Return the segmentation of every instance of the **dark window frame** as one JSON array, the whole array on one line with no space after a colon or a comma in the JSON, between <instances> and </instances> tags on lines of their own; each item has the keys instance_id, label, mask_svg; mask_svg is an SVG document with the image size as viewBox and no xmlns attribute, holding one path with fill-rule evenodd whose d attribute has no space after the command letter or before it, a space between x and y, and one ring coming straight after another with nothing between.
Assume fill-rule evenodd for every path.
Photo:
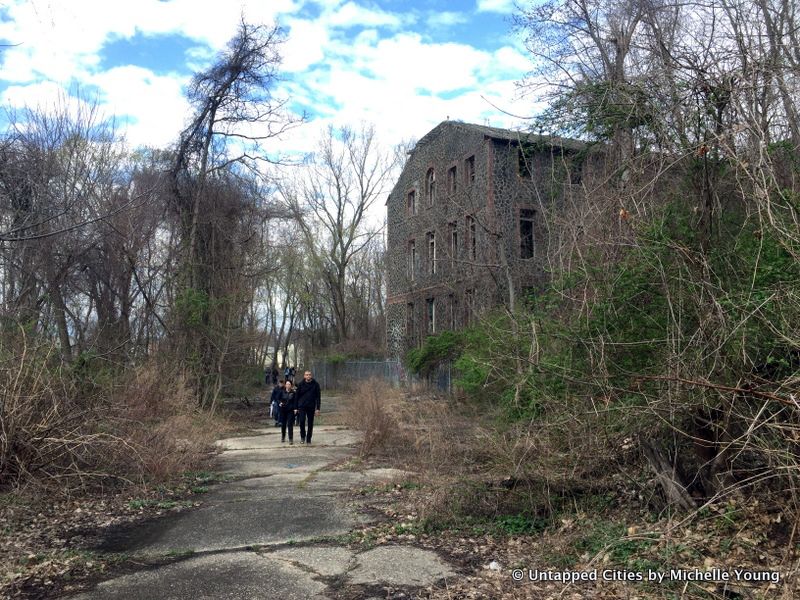
<instances>
[{"instance_id":1,"label":"dark window frame","mask_svg":"<svg viewBox=\"0 0 800 600\"><path fill-rule=\"evenodd\" d=\"M429 297L431 298L426 298L426 330L429 335L434 335L436 332L436 303L434 297Z\"/></svg>"},{"instance_id":2,"label":"dark window frame","mask_svg":"<svg viewBox=\"0 0 800 600\"><path fill-rule=\"evenodd\" d=\"M448 168L447 173L447 190L450 195L455 195L458 191L458 172L457 165L455 164Z\"/></svg>"},{"instance_id":3,"label":"dark window frame","mask_svg":"<svg viewBox=\"0 0 800 600\"><path fill-rule=\"evenodd\" d=\"M475 183L476 177L475 155L474 154L464 159L464 164L465 168L464 177L465 187L471 187Z\"/></svg>"},{"instance_id":4,"label":"dark window frame","mask_svg":"<svg viewBox=\"0 0 800 600\"><path fill-rule=\"evenodd\" d=\"M535 225L536 211L533 207L521 206L517 210L517 236L518 242L519 258L525 260L533 258L535 254Z\"/></svg>"},{"instance_id":5,"label":"dark window frame","mask_svg":"<svg viewBox=\"0 0 800 600\"><path fill-rule=\"evenodd\" d=\"M434 167L430 167L426 172L425 181L425 190L427 199L428 207L432 207L435 203L436 189L436 172Z\"/></svg>"},{"instance_id":6,"label":"dark window frame","mask_svg":"<svg viewBox=\"0 0 800 600\"><path fill-rule=\"evenodd\" d=\"M407 192L406 199L406 212L408 216L413 216L417 215L417 204L416 189L412 189Z\"/></svg>"},{"instance_id":7,"label":"dark window frame","mask_svg":"<svg viewBox=\"0 0 800 600\"><path fill-rule=\"evenodd\" d=\"M450 252L451 266L455 266L459 256L458 239L458 226L457 222L451 222L448 224L449 236L449 248Z\"/></svg>"},{"instance_id":8,"label":"dark window frame","mask_svg":"<svg viewBox=\"0 0 800 600\"><path fill-rule=\"evenodd\" d=\"M477 261L477 222L474 216L469 214L465 216L465 241L466 259L472 261Z\"/></svg>"},{"instance_id":9,"label":"dark window frame","mask_svg":"<svg viewBox=\"0 0 800 600\"><path fill-rule=\"evenodd\" d=\"M426 233L426 244L428 255L427 257L428 265L427 273L434 276L437 272L436 264L437 260L436 235L435 231L430 231Z\"/></svg>"},{"instance_id":10,"label":"dark window frame","mask_svg":"<svg viewBox=\"0 0 800 600\"><path fill-rule=\"evenodd\" d=\"M410 239L407 243L407 274L409 281L415 281L416 277L417 266L416 239Z\"/></svg>"}]
</instances>

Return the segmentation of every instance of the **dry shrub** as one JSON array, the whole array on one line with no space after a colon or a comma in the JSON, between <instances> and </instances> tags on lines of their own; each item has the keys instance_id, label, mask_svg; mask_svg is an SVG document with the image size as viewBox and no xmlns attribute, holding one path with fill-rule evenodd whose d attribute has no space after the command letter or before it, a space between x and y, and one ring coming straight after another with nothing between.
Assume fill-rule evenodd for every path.
<instances>
[{"instance_id":1,"label":"dry shrub","mask_svg":"<svg viewBox=\"0 0 800 600\"><path fill-rule=\"evenodd\" d=\"M110 422L126 442L121 453L114 458L114 465L118 471L129 473L139 479L164 480L182 472L195 469L206 460L218 433L230 429L231 425L224 417L210 414L198 408L193 394L180 373L166 373L156 364L148 364L134 371L124 388L118 394L114 404L117 408Z\"/></svg>"},{"instance_id":2,"label":"dry shrub","mask_svg":"<svg viewBox=\"0 0 800 600\"><path fill-rule=\"evenodd\" d=\"M490 434L484 423L479 407L473 406L429 388L418 386L412 391L392 387L379 379L358 385L357 391L351 394L346 410L352 417L351 425L364 433L361 453L392 459L397 466L414 471L428 493L420 495L417 502L417 509L421 518L428 521L445 521L458 518L458 515L492 512L492 495L485 495L486 465L490 458L486 439Z\"/></svg>"},{"instance_id":3,"label":"dry shrub","mask_svg":"<svg viewBox=\"0 0 800 600\"><path fill-rule=\"evenodd\" d=\"M230 428L226 420L199 411L183 378L150 364L122 373L94 372L80 364L67 365L61 361L55 343L21 334L0 339L0 487L42 487L54 492L67 492L165 479L197 466L207 459L217 432Z\"/></svg>"},{"instance_id":4,"label":"dry shrub","mask_svg":"<svg viewBox=\"0 0 800 600\"><path fill-rule=\"evenodd\" d=\"M360 455L364 456L382 451L384 452L397 447L397 443L401 441L400 423L402 422L402 395L400 391L378 378L359 383L357 390L348 390L345 405L345 413L351 417L349 424L364 434L360 450Z\"/></svg>"},{"instance_id":5,"label":"dry shrub","mask_svg":"<svg viewBox=\"0 0 800 600\"><path fill-rule=\"evenodd\" d=\"M114 441L108 435L94 431L91 425L96 419L96 399L90 396L82 396L71 377L65 373L54 344L49 342L38 342L21 331L13 335L5 335L0 338L0 485L15 485L37 476L57 484L63 480L73 478L83 481L92 471L89 467L94 447L111 445Z\"/></svg>"},{"instance_id":6,"label":"dry shrub","mask_svg":"<svg viewBox=\"0 0 800 600\"><path fill-rule=\"evenodd\" d=\"M611 475L619 471L619 462L630 459L632 450L619 452L624 440L612 439L590 419L583 418L587 411L576 406L572 415L564 414L549 421L521 422L503 425L485 405L442 395L431 389L419 388L411 392L393 389L381 384L370 384L367 395L358 396L356 407L366 408L365 414L358 415L360 409L350 411L375 433L365 439L365 447L373 454L393 455L402 466L416 472L425 490L416 500L418 514L425 522L442 525L458 521L464 517L491 518L503 515L525 514L537 517L547 517L559 509L551 503L558 501L567 504L577 497L590 497L605 491L616 484Z\"/></svg>"},{"instance_id":7,"label":"dry shrub","mask_svg":"<svg viewBox=\"0 0 800 600\"><path fill-rule=\"evenodd\" d=\"M454 463L462 465L474 464L476 459L472 442L477 421L468 407L455 404L455 400L426 388L415 389L412 394L404 389L393 387L383 380L373 379L366 382L359 382L358 387L347 393L345 411L350 417L349 424L364 433L361 453L399 456L414 469L427 469L437 472L449 472Z\"/></svg>"}]
</instances>

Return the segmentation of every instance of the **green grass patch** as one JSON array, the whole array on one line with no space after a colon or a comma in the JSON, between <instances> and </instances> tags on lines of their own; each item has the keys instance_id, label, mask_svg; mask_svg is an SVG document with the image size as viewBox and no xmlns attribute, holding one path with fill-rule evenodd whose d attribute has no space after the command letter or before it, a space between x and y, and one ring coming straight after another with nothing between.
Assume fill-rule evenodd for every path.
<instances>
[{"instance_id":1,"label":"green grass patch","mask_svg":"<svg viewBox=\"0 0 800 600\"><path fill-rule=\"evenodd\" d=\"M657 542L657 536L631 538L626 535L625 525L604 521L596 521L588 523L587 533L573 543L573 548L580 554L587 554L594 555L606 551L613 563L627 565L640 559L640 554L648 549Z\"/></svg>"}]
</instances>

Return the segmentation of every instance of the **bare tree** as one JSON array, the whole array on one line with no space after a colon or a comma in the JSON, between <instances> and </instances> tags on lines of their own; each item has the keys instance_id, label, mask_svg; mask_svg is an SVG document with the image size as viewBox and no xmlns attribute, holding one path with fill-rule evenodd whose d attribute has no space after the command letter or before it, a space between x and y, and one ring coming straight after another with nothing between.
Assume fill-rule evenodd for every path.
<instances>
[{"instance_id":1,"label":"bare tree","mask_svg":"<svg viewBox=\"0 0 800 600\"><path fill-rule=\"evenodd\" d=\"M348 273L354 257L378 235L380 229L369 222L370 211L385 192L395 164L395 158L381 149L375 135L374 127L364 126L357 130L347 127L337 129L329 128L320 141L319 148L299 176L289 180L284 179L280 185L281 196L297 221L304 243L323 279L329 294L335 328L339 341L346 341L350 335L351 317L348 313L347 295Z\"/></svg>"},{"instance_id":2,"label":"bare tree","mask_svg":"<svg viewBox=\"0 0 800 600\"><path fill-rule=\"evenodd\" d=\"M214 406L221 383L222 364L228 347L226 322L240 322L241 298L234 302L232 296L243 291L238 284L231 288L226 278L237 268L247 272L242 261L250 254L242 242L253 237L252 228L258 225L259 199L246 188L245 177L247 170L253 171L258 162L273 160L262 149L262 142L278 135L299 121L284 110L286 101L273 96L280 63L279 47L284 35L278 26L267 27L242 22L227 49L211 67L195 76L187 94L195 109L195 116L180 137L170 174L172 185L172 203L179 221L181 260L176 316L181 334L174 341L192 361L199 404ZM215 307L235 313L210 314ZM198 325L204 330L204 335L196 336ZM236 255L230 251L235 248L246 252ZM221 302L225 297L232 302Z\"/></svg>"},{"instance_id":3,"label":"bare tree","mask_svg":"<svg viewBox=\"0 0 800 600\"><path fill-rule=\"evenodd\" d=\"M99 116L95 106L79 101L71 104L64 103L51 109L26 109L11 115L14 129L3 145L0 169L3 232L0 236L9 251L4 254L3 293L6 311L25 322L36 323L46 330L52 325L57 333L63 358L70 361L73 354L71 331L80 330L80 322L69 308L69 298L76 292L75 279L98 240L97 225L132 205L129 201L118 203L116 210L108 200L121 186L117 170L122 159L122 151L108 123Z\"/></svg>"}]
</instances>

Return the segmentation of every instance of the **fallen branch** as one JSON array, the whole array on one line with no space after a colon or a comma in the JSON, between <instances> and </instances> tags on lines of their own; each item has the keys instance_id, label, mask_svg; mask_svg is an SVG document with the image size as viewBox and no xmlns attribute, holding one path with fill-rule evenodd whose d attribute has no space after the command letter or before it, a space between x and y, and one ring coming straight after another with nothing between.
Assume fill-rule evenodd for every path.
<instances>
[{"instance_id":1,"label":"fallen branch","mask_svg":"<svg viewBox=\"0 0 800 600\"><path fill-rule=\"evenodd\" d=\"M784 405L800 408L800 404L791 393L787 399L769 392L764 392L752 389L729 386L703 381L684 379L686 378L671 376L643 376L639 379L655 381L663 381L678 382L694 386L741 394L746 394L764 399L778 402Z\"/></svg>"}]
</instances>

